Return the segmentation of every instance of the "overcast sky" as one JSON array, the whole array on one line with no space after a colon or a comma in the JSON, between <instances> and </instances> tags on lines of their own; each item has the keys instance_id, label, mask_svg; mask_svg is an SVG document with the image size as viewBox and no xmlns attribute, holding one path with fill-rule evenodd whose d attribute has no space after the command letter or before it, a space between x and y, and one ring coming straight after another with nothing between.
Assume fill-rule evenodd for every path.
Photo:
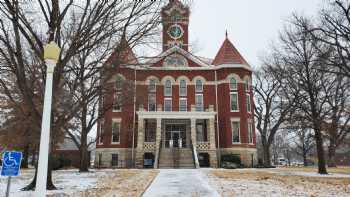
<instances>
[{"instance_id":1,"label":"overcast sky","mask_svg":"<svg viewBox=\"0 0 350 197\"><path fill-rule=\"evenodd\" d=\"M191 10L190 23L190 43L195 43L198 49L195 54L206 57L214 58L225 37L225 30L228 30L229 38L244 57L253 67L259 66L259 57L272 41L278 37L278 32L282 29L285 22L294 11L312 16L316 14L319 8L321 8L323 0L214 0L194 0Z\"/></svg>"}]
</instances>

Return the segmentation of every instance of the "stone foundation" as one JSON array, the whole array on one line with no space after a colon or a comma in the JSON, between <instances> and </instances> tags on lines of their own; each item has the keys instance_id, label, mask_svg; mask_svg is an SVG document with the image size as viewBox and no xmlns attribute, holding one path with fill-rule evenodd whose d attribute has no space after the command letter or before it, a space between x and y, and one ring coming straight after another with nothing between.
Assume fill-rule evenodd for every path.
<instances>
[{"instance_id":1,"label":"stone foundation","mask_svg":"<svg viewBox=\"0 0 350 197\"><path fill-rule=\"evenodd\" d=\"M233 154L240 155L241 160L242 164L246 167L254 167L257 163L257 149L255 148L221 148L221 155L229 154ZM252 164L253 161L253 166Z\"/></svg>"},{"instance_id":2,"label":"stone foundation","mask_svg":"<svg viewBox=\"0 0 350 197\"><path fill-rule=\"evenodd\" d=\"M97 148L95 152L95 157L94 166L97 168L110 168L114 167L119 168L131 168L132 166L132 152L131 148ZM118 165L116 166L112 166L112 154L118 154ZM99 156L101 153L101 161L99 166Z\"/></svg>"}]
</instances>

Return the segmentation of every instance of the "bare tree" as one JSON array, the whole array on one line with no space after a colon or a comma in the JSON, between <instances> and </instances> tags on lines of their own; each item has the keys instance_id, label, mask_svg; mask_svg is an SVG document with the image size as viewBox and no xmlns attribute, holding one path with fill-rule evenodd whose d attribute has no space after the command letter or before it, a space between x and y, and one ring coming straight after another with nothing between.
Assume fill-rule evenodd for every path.
<instances>
[{"instance_id":1,"label":"bare tree","mask_svg":"<svg viewBox=\"0 0 350 197\"><path fill-rule=\"evenodd\" d=\"M298 127L293 129L291 132L295 134L295 136L293 139L293 140L295 147L295 153L303 159L303 164L304 166L308 166L308 156L311 152L315 146L314 140L314 136L311 129L303 127L304 126L298 126Z\"/></svg>"},{"instance_id":2,"label":"bare tree","mask_svg":"<svg viewBox=\"0 0 350 197\"><path fill-rule=\"evenodd\" d=\"M326 65L323 61L328 58L329 52L329 48L323 43L313 37L309 31L312 27L311 22L307 19L303 17L293 16L292 25L287 26L280 36L280 45L274 49L275 57L280 57L280 59L283 64L271 66L276 78L280 80L284 84L284 89L291 95L296 98L295 104L300 113L301 117L309 122L311 127L314 131L317 150L318 166L318 172L321 174L327 174L325 157L324 154L322 129L321 124L325 119L328 112L326 106L326 99L324 89L329 90L329 79L331 75L330 73L320 72L320 70L326 70ZM301 25L295 25L295 23L304 23ZM307 26L307 29L302 28Z\"/></svg>"},{"instance_id":3,"label":"bare tree","mask_svg":"<svg viewBox=\"0 0 350 197\"><path fill-rule=\"evenodd\" d=\"M271 166L271 162L270 149L272 143L275 137L276 132L280 131L280 126L288 119L288 115L293 109L293 101L292 97L286 97L282 89L284 85L280 81L274 78L273 74L263 67L259 71L255 72L254 89L254 108L257 125L256 127L260 135L263 149L263 163L265 167ZM276 62L270 60L275 58L269 58L263 63L266 65L270 65L276 63Z\"/></svg>"},{"instance_id":4,"label":"bare tree","mask_svg":"<svg viewBox=\"0 0 350 197\"><path fill-rule=\"evenodd\" d=\"M158 12L159 5L155 0L146 2L113 0L109 1L77 1L73 0L61 1L53 0L49 1L45 0L31 1L3 0L0 4L0 58L1 62L0 75L0 82L3 92L16 108L20 109L18 101L23 102L30 112L33 125L40 131L44 86L46 69L43 58L43 44L52 41L56 41L62 50L54 72L52 113L51 146L58 142L55 138L79 112L82 108L83 102L72 102L72 92L67 91L67 84L73 79L68 76L75 71L70 68L74 58L88 49L94 49L94 51L105 50L104 54L111 53L113 49L113 43L117 43L126 34L131 41L143 36L139 24L144 24L147 28L152 25L153 18L148 15L140 16L146 9L149 13ZM20 94L21 99L15 99L11 92L11 87L3 80L5 75L11 77ZM47 189L55 189L51 177L51 159L49 159L49 169L47 185ZM31 184L24 189L34 189L36 181L36 175ZM97 58L100 62L104 58ZM96 53L91 55L100 55Z\"/></svg>"}]
</instances>

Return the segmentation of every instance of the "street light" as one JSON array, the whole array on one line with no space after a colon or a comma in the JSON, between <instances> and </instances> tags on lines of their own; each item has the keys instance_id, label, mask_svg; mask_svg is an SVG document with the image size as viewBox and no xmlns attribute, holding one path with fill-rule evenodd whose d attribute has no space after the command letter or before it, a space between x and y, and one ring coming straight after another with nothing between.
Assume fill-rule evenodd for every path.
<instances>
[{"instance_id":1,"label":"street light","mask_svg":"<svg viewBox=\"0 0 350 197\"><path fill-rule=\"evenodd\" d=\"M50 132L51 111L52 99L52 92L53 76L54 68L59 58L60 49L55 42L52 41L44 47L44 56L45 62L47 66L46 73L46 80L44 100L41 131L39 158L37 173L36 190L36 197L45 197L46 195L47 174L48 168L48 156L49 152Z\"/></svg>"}]
</instances>

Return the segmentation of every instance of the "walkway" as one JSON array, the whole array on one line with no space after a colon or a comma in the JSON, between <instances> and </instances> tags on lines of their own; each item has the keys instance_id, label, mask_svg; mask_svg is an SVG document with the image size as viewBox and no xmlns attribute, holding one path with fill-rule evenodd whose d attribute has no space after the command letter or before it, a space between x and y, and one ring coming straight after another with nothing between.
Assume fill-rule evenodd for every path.
<instances>
[{"instance_id":1,"label":"walkway","mask_svg":"<svg viewBox=\"0 0 350 197\"><path fill-rule=\"evenodd\" d=\"M197 169L160 169L160 173L157 176L153 182L144 194L143 197L190 197L194 196L209 197L220 197L216 190L211 187L208 182L208 178L206 176L201 170Z\"/></svg>"}]
</instances>

